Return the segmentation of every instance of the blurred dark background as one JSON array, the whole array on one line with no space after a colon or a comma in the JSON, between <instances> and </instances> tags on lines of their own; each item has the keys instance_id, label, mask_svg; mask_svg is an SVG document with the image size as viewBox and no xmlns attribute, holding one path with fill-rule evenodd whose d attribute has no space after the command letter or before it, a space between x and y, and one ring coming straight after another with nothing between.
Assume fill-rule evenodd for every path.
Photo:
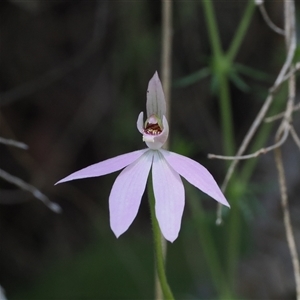
<instances>
[{"instance_id":1,"label":"blurred dark background","mask_svg":"<svg viewBox=\"0 0 300 300\"><path fill-rule=\"evenodd\" d=\"M8 0L0 2L1 46L0 92L0 136L21 141L29 145L29 150L20 150L0 144L0 168L36 186L64 211L60 214L55 214L39 201L4 180L0 180L0 281L9 299L153 299L154 264L148 204L145 197L137 217L128 231L117 240L109 227L108 196L116 174L54 186L55 182L78 169L113 156L145 147L135 125L139 111L145 111L147 83L157 69L160 74L161 32L161 1L29 1ZM177 85L180 79L210 64L211 51L201 1L175 1L173 14L172 95L170 149L185 154L206 165L220 185L226 172L226 165L223 161L207 160L207 153L223 154L219 105L209 77L188 86ZM248 190L251 196L244 205L243 250L239 261L236 280L236 294L245 299L295 299L293 272L283 227L273 153L259 158ZM261 106L285 58L285 48L283 38L270 31L256 10L236 61L266 74L263 80L243 75L246 86L230 85L236 142L238 146ZM178 299L214 299L215 292L201 245L206 240L198 240L188 205L183 218L181 234L174 244L169 246L168 269L171 284ZM283 149L294 230L299 247L300 233L300 183L300 161L299 150L289 138ZM214 1L223 47L227 48L240 21L247 1ZM279 26L283 26L282 1L267 1L266 6L273 21ZM215 202L205 198L203 204L214 225ZM299 113L295 117L295 128L300 130ZM273 132L266 143L273 143Z\"/></svg>"}]
</instances>

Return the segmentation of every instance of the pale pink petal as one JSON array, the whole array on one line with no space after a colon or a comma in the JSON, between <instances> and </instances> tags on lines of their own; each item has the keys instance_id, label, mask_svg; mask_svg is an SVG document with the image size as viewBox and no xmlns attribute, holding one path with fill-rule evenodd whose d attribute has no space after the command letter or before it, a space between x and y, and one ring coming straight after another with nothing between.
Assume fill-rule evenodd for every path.
<instances>
[{"instance_id":1,"label":"pale pink petal","mask_svg":"<svg viewBox=\"0 0 300 300\"><path fill-rule=\"evenodd\" d=\"M155 151L152 169L153 185L155 200L155 210L157 219L161 230L164 237L172 243L177 237L180 230L182 217L184 208L184 187L180 177L168 164L164 157L159 151Z\"/></svg>"},{"instance_id":2,"label":"pale pink petal","mask_svg":"<svg viewBox=\"0 0 300 300\"><path fill-rule=\"evenodd\" d=\"M149 149L143 149L114 157L95 164L89 166L73 173L62 179L55 184L58 184L64 182L73 180L100 176L115 172L127 166L139 158L143 154Z\"/></svg>"},{"instance_id":3,"label":"pale pink petal","mask_svg":"<svg viewBox=\"0 0 300 300\"><path fill-rule=\"evenodd\" d=\"M154 75L149 82L147 92L147 100L146 104L147 114L147 118L148 118L152 115L158 116L162 121L163 115L166 115L166 104L164 94L160 80L156 71Z\"/></svg>"},{"instance_id":4,"label":"pale pink petal","mask_svg":"<svg viewBox=\"0 0 300 300\"><path fill-rule=\"evenodd\" d=\"M117 237L126 231L133 221L137 214L140 204L142 196L144 192L153 157L153 150L148 150L137 160L125 168L119 175L115 181L112 188L109 199L110 223L111 228Z\"/></svg>"},{"instance_id":5,"label":"pale pink petal","mask_svg":"<svg viewBox=\"0 0 300 300\"><path fill-rule=\"evenodd\" d=\"M144 132L144 121L143 112L141 112L138 117L137 124L137 128L139 131L139 132L143 134Z\"/></svg>"},{"instance_id":6,"label":"pale pink petal","mask_svg":"<svg viewBox=\"0 0 300 300\"><path fill-rule=\"evenodd\" d=\"M195 161L187 157L171 152L165 150L161 150L161 151L165 158L175 171L177 172L193 185L219 202L224 205L230 207L230 206L219 187L213 177L207 169Z\"/></svg>"}]
</instances>

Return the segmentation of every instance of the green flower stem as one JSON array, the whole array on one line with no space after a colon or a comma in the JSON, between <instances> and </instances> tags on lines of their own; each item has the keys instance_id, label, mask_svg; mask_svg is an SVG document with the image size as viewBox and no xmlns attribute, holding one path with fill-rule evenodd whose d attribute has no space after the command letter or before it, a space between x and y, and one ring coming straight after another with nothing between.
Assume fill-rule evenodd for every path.
<instances>
[{"instance_id":1,"label":"green flower stem","mask_svg":"<svg viewBox=\"0 0 300 300\"><path fill-rule=\"evenodd\" d=\"M214 57L213 59L214 65L213 64L215 75L219 84L219 93L220 107L222 127L223 133L222 132L223 140L224 151L226 155L232 155L234 151L234 139L233 134L232 113L230 100L230 96L228 80L228 74L229 66L227 62L227 59L223 53L220 41L218 28L212 3L210 0L204 0L202 1L205 13L206 21L208 29L209 37Z\"/></svg>"},{"instance_id":2,"label":"green flower stem","mask_svg":"<svg viewBox=\"0 0 300 300\"><path fill-rule=\"evenodd\" d=\"M166 277L164 257L162 243L162 239L163 239L155 213L155 201L152 184L151 176L149 177L148 188L148 195L150 207L150 211L152 223L154 240L155 253L156 263L156 269L157 273L160 283L164 298L165 299L174 299L174 297L167 281L167 277Z\"/></svg>"},{"instance_id":3,"label":"green flower stem","mask_svg":"<svg viewBox=\"0 0 300 300\"><path fill-rule=\"evenodd\" d=\"M224 54L222 49L213 6L211 0L203 0L202 2L204 7L210 42L214 56L213 58L215 75L219 83L219 93L221 117L222 123L224 151L225 155L233 155L235 148L233 129L232 112L230 100L231 98L229 88L228 78L232 63L239 49L250 23L255 7L254 0L249 0L243 16L230 47L226 54Z\"/></svg>"},{"instance_id":4,"label":"green flower stem","mask_svg":"<svg viewBox=\"0 0 300 300\"><path fill-rule=\"evenodd\" d=\"M208 29L209 37L212 49L213 52L215 57L219 57L223 54L217 26L214 10L212 5L211 0L204 0L202 1L205 12L205 16Z\"/></svg>"},{"instance_id":5,"label":"green flower stem","mask_svg":"<svg viewBox=\"0 0 300 300\"><path fill-rule=\"evenodd\" d=\"M240 23L232 42L226 54L226 58L227 58L229 62L233 62L244 38L247 30L250 24L255 8L255 4L254 0L249 0L243 16Z\"/></svg>"}]
</instances>

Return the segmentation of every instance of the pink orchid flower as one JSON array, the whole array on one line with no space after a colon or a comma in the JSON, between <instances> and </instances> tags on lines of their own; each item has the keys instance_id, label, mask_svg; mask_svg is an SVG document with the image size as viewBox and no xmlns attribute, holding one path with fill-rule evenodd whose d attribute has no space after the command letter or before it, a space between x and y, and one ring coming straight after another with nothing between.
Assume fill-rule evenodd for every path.
<instances>
[{"instance_id":1,"label":"pink orchid flower","mask_svg":"<svg viewBox=\"0 0 300 300\"><path fill-rule=\"evenodd\" d=\"M68 176L57 182L60 183L77 179L96 177L108 174L123 169L115 181L111 190L109 198L110 224L112 230L117 237L124 233L132 223L137 214L146 185L148 176L152 166L152 178L155 201L155 211L158 222L163 235L168 241L173 242L178 236L181 224L185 201L184 188L180 175L193 185L222 204L229 207L228 203L214 179L207 169L195 161L187 157L165 150L161 148L167 140L169 132L168 123L166 117L166 105L162 86L157 71L149 82L147 93L147 119L145 123L143 121L143 111L139 114L137 122L137 128L143 136L143 141L147 144L148 148L117 156L92 165L78 171Z\"/></svg>"}]
</instances>

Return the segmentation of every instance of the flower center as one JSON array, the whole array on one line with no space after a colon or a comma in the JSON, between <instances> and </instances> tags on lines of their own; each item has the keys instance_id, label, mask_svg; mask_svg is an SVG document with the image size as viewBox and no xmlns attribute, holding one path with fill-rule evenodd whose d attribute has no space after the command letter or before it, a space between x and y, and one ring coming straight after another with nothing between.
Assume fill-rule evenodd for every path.
<instances>
[{"instance_id":1,"label":"flower center","mask_svg":"<svg viewBox=\"0 0 300 300\"><path fill-rule=\"evenodd\" d=\"M151 135L159 135L162 131L162 129L160 125L159 124L158 118L154 115L151 115L146 122L146 125L144 129L144 133Z\"/></svg>"}]
</instances>

